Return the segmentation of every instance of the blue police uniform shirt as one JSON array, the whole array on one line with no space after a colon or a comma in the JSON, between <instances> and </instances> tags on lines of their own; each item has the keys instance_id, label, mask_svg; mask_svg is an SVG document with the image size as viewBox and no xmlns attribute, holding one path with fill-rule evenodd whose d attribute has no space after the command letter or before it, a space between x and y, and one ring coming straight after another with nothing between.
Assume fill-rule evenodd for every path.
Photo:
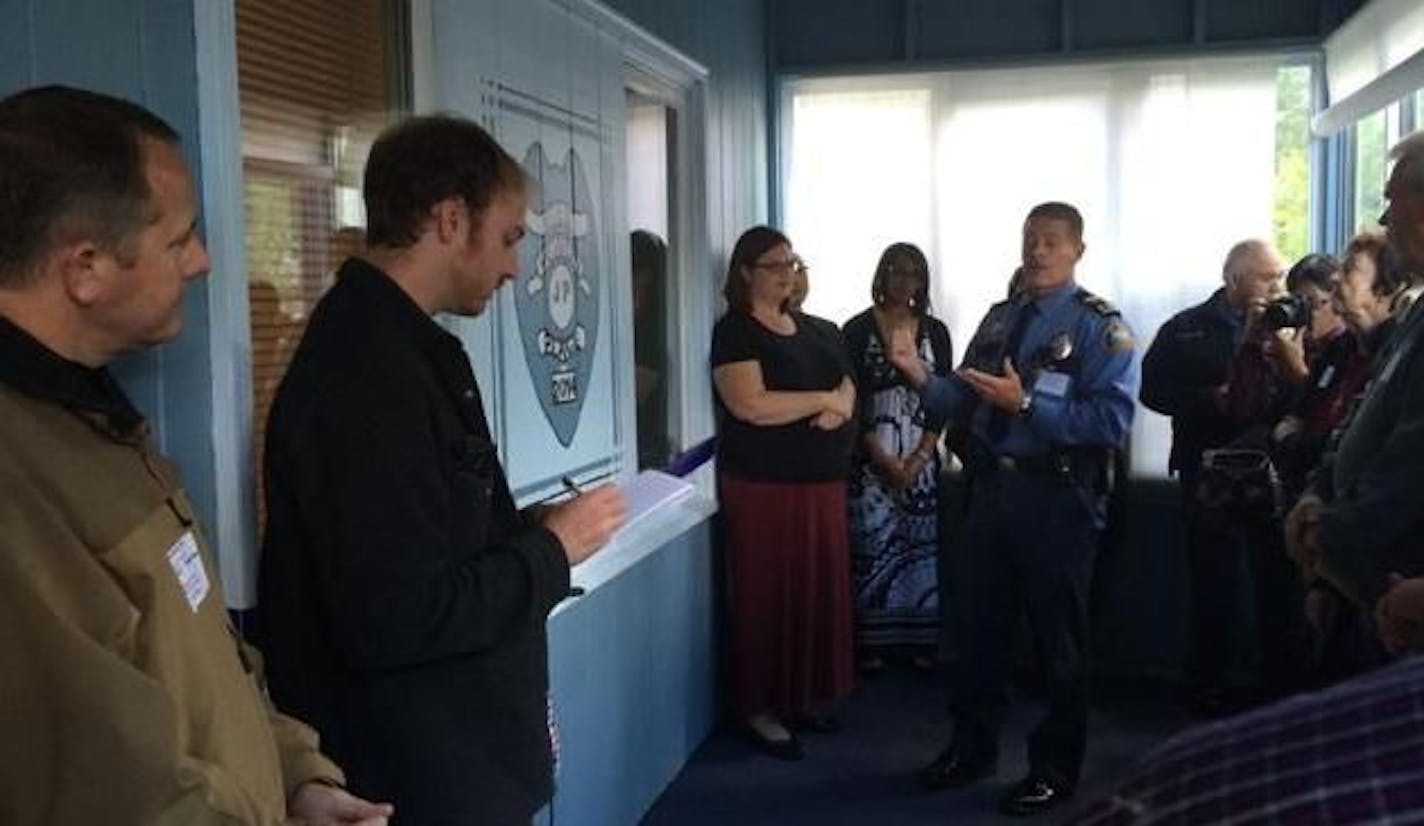
<instances>
[{"instance_id":1,"label":"blue police uniform shirt","mask_svg":"<svg viewBox=\"0 0 1424 826\"><path fill-rule=\"evenodd\" d=\"M1071 446L1123 447L1131 427L1138 376L1132 333L1115 310L1070 282L1036 297L1026 293L991 308L971 341L961 365L1001 375L1004 351L1020 313L1031 313L1012 359L1026 391L1034 398L1029 416L1010 415L1007 428L995 433L991 425L996 407L980 402L978 394L962 378L931 376L921 393L928 408L969 427L997 455L1028 457Z\"/></svg>"}]
</instances>

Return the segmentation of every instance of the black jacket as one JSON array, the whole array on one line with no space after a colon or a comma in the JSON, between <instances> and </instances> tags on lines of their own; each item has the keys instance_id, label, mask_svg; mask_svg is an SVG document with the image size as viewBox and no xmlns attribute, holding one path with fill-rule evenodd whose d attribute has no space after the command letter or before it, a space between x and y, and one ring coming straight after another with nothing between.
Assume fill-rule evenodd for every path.
<instances>
[{"instance_id":1,"label":"black jacket","mask_svg":"<svg viewBox=\"0 0 1424 826\"><path fill-rule=\"evenodd\" d=\"M1227 382L1238 333L1227 314L1224 290L1218 290L1209 300L1175 315L1161 327L1143 359L1140 399L1147 408L1171 417L1173 437L1169 466L1170 471L1190 474L1198 470L1203 450L1224 446L1240 435L1245 426L1221 411L1213 400L1214 389Z\"/></svg>"},{"instance_id":2,"label":"black jacket","mask_svg":"<svg viewBox=\"0 0 1424 826\"><path fill-rule=\"evenodd\" d=\"M1383 346L1373 364L1370 384L1315 476L1314 492L1326 501L1319 522L1319 541L1322 549L1321 570L1329 581L1369 611L1387 588L1390 572L1408 577L1424 575L1424 511L1417 502L1424 487L1424 305L1416 302Z\"/></svg>"},{"instance_id":3,"label":"black jacket","mask_svg":"<svg viewBox=\"0 0 1424 826\"><path fill-rule=\"evenodd\" d=\"M259 621L277 705L317 727L330 754L346 769L352 790L369 798L395 802L398 823L414 824L523 823L551 794L551 756L546 724L547 664L546 615L569 591L569 569L560 544L545 528L524 523L513 502L487 426L475 378L459 341L437 325L384 273L354 258L343 266L336 284L317 306L273 405L265 441L267 523L259 574Z\"/></svg>"}]
</instances>

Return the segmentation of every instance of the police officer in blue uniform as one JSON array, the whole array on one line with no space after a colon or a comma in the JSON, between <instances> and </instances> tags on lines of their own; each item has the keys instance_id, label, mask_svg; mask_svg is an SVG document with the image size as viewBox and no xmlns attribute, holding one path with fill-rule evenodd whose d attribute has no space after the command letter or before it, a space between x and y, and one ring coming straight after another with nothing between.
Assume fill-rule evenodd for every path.
<instances>
[{"instance_id":1,"label":"police officer in blue uniform","mask_svg":"<svg viewBox=\"0 0 1424 826\"><path fill-rule=\"evenodd\" d=\"M931 376L906 342L895 341L890 358L920 391L928 407L970 430L965 459L974 480L959 552L964 587L958 589L957 667L951 681L951 712L956 724L953 743L920 774L923 784L933 789L956 788L993 775L997 767L998 732L1007 704L1006 671L1019 604L1025 605L1048 689L1049 713L1029 737L1029 775L1000 798L1000 810L1007 814L1031 814L1051 808L1071 793L1078 780L1086 742L1089 590L1094 559L1104 521L1114 451L1123 446L1131 428L1137 379L1132 332L1112 306L1076 285L1073 272L1084 251L1081 214L1069 204L1044 203L1030 211L1023 229L1023 290L991 308L971 342L960 370L952 377Z\"/></svg>"}]
</instances>

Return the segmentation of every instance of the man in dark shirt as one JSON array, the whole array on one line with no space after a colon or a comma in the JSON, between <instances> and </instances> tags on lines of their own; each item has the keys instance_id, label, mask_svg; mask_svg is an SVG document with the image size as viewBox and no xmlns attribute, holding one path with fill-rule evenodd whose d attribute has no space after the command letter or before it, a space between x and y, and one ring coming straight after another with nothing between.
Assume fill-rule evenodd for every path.
<instances>
[{"instance_id":1,"label":"man in dark shirt","mask_svg":"<svg viewBox=\"0 0 1424 826\"><path fill-rule=\"evenodd\" d=\"M1228 380L1237 350L1248 337L1248 326L1259 316L1270 296L1278 291L1283 267L1280 256L1265 242L1247 239L1231 247L1223 266L1223 285L1206 302L1178 313L1161 327L1143 359L1140 399L1147 408L1171 417L1173 438L1168 470L1178 475L1191 581L1192 649L1188 670L1194 683L1196 705L1206 713L1218 713L1226 708L1226 679L1231 651L1224 641L1232 640L1242 541L1218 513L1205 509L1198 489L1203 452L1225 446L1241 437L1252 423L1232 415L1231 392Z\"/></svg>"},{"instance_id":2,"label":"man in dark shirt","mask_svg":"<svg viewBox=\"0 0 1424 826\"><path fill-rule=\"evenodd\" d=\"M430 318L438 312L477 316L502 284L514 277L525 212L524 177L516 163L477 125L455 117L413 118L386 131L371 149L364 182L369 250L344 264L335 285L317 306L272 408L266 446L268 525L260 568L260 614L276 701L311 721L348 765L351 785L395 801L402 822L417 824L525 824L553 792L545 623L548 612L569 593L569 569L599 548L623 519L624 499L608 485L531 516L517 511L496 453L471 365L459 341Z\"/></svg>"},{"instance_id":3,"label":"man in dark shirt","mask_svg":"<svg viewBox=\"0 0 1424 826\"><path fill-rule=\"evenodd\" d=\"M1380 353L1369 386L1311 486L1286 520L1286 541L1289 552L1306 571L1325 578L1360 607L1368 611L1386 591L1391 573L1417 576L1424 571L1424 513L1418 506L1419 491L1424 490L1424 339L1424 312L1417 301L1400 321L1396 332ZM1417 132L1400 142L1390 153L1395 164L1385 191L1390 204L1380 220L1387 228L1389 240L1410 272L1424 272L1424 132Z\"/></svg>"}]
</instances>

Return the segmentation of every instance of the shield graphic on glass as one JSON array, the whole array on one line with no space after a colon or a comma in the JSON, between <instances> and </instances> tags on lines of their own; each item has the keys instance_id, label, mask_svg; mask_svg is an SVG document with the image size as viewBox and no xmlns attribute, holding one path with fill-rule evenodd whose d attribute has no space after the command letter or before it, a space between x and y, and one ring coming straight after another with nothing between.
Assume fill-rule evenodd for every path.
<instances>
[{"instance_id":1,"label":"shield graphic on glass","mask_svg":"<svg viewBox=\"0 0 1424 826\"><path fill-rule=\"evenodd\" d=\"M597 340L600 286L598 233L593 194L588 188L585 169L577 153L571 148L560 162L549 159L540 142L534 142L523 159L524 169L534 182L525 219L527 237L520 250L520 277L514 295L522 348L538 401L559 442L568 448L576 432L585 398Z\"/></svg>"}]
</instances>

